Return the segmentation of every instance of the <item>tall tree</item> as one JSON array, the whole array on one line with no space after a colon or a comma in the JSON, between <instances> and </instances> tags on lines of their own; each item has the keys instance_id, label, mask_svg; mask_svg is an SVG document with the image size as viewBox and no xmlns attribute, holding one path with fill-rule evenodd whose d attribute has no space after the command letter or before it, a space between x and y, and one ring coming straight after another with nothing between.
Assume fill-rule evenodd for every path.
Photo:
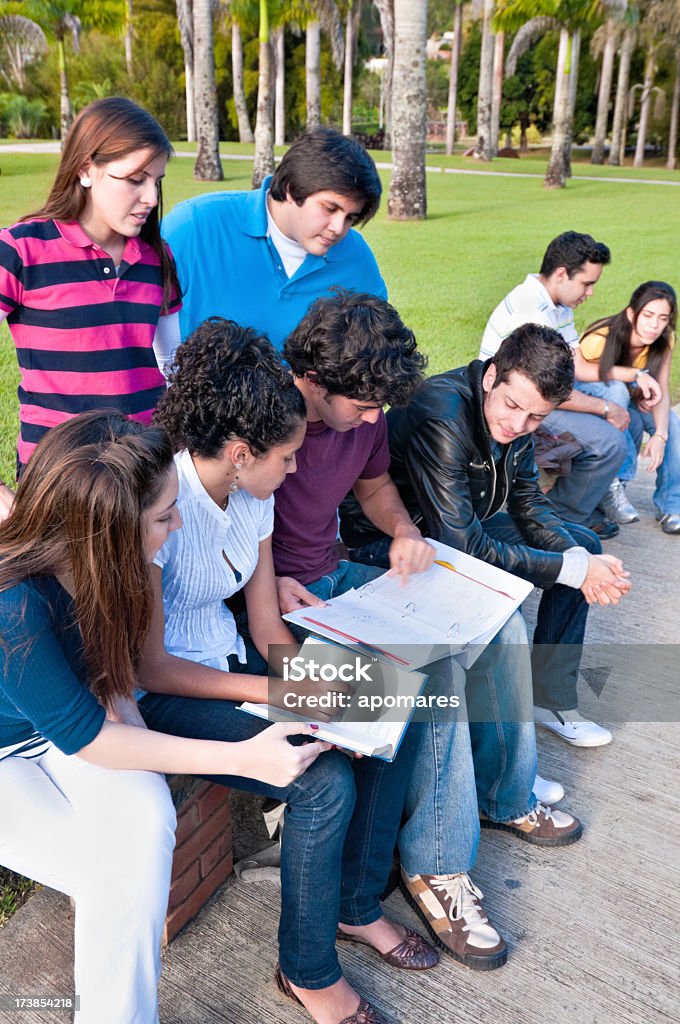
<instances>
[{"instance_id":1,"label":"tall tree","mask_svg":"<svg viewBox=\"0 0 680 1024\"><path fill-rule=\"evenodd\" d=\"M501 30L495 34L494 42L491 120L491 150L492 156L496 156L499 148L500 114L502 98L505 34Z\"/></svg>"},{"instance_id":2,"label":"tall tree","mask_svg":"<svg viewBox=\"0 0 680 1024\"><path fill-rule=\"evenodd\" d=\"M269 9L269 0L259 0L259 52L257 109L255 131L255 152L252 179L253 188L259 187L266 176L272 173L274 169L273 99L271 87L271 55Z\"/></svg>"},{"instance_id":3,"label":"tall tree","mask_svg":"<svg viewBox=\"0 0 680 1024\"><path fill-rule=\"evenodd\" d=\"M307 0L307 17L301 19L305 25L306 44L305 49L306 119L307 128L319 125L321 117L321 73L320 69L321 49L321 30L328 36L331 46L331 54L335 67L340 69L344 61L344 40L342 24L338 5L331 0Z\"/></svg>"},{"instance_id":4,"label":"tall tree","mask_svg":"<svg viewBox=\"0 0 680 1024\"><path fill-rule=\"evenodd\" d=\"M477 135L474 153L477 158L486 161L491 160L493 156L492 143L492 104L493 82L494 40L491 23L494 4L494 0L484 0L478 93L477 110Z\"/></svg>"},{"instance_id":5,"label":"tall tree","mask_svg":"<svg viewBox=\"0 0 680 1024\"><path fill-rule=\"evenodd\" d=\"M283 24L279 24L272 30L272 52L274 60L275 93L274 104L274 144L280 146L285 143L285 36Z\"/></svg>"},{"instance_id":6,"label":"tall tree","mask_svg":"<svg viewBox=\"0 0 680 1024\"><path fill-rule=\"evenodd\" d=\"M449 84L447 110L446 139L446 155L451 155L454 150L454 146L456 130L458 77L460 62L462 31L463 0L459 0L455 4L454 10L453 31L454 36L451 54L451 60L449 72Z\"/></svg>"},{"instance_id":7,"label":"tall tree","mask_svg":"<svg viewBox=\"0 0 680 1024\"><path fill-rule=\"evenodd\" d=\"M98 28L104 31L120 31L124 13L119 3L114 0L27 0L24 9L26 15L43 29L48 38L56 43L60 85L60 126L61 138L64 138L72 122L72 112L67 61L67 40L71 37L74 50L78 51L80 34L83 28Z\"/></svg>"},{"instance_id":8,"label":"tall tree","mask_svg":"<svg viewBox=\"0 0 680 1024\"><path fill-rule=\"evenodd\" d=\"M426 183L425 160L426 128L426 40L427 0L394 0L394 73L392 103L392 134L393 168L388 197L388 216L392 219L404 220L423 219L426 215Z\"/></svg>"},{"instance_id":9,"label":"tall tree","mask_svg":"<svg viewBox=\"0 0 680 1024\"><path fill-rule=\"evenodd\" d=\"M194 77L194 40L193 17L193 0L176 0L176 8L180 40L184 58L185 80L185 92L187 139L190 143L196 140Z\"/></svg>"},{"instance_id":10,"label":"tall tree","mask_svg":"<svg viewBox=\"0 0 680 1024\"><path fill-rule=\"evenodd\" d=\"M674 169L676 165L676 159L678 128L678 122L680 114L680 48L676 43L675 60L675 74L669 128L668 156L666 165L668 169Z\"/></svg>"},{"instance_id":11,"label":"tall tree","mask_svg":"<svg viewBox=\"0 0 680 1024\"><path fill-rule=\"evenodd\" d=\"M219 154L219 125L215 76L212 11L211 0L193 0L194 79L195 101L196 129L198 148L197 158L194 167L194 177L200 180L221 181L224 176Z\"/></svg>"},{"instance_id":12,"label":"tall tree","mask_svg":"<svg viewBox=\"0 0 680 1024\"><path fill-rule=\"evenodd\" d=\"M633 25L629 25L624 32L620 50L615 103L614 107L610 153L608 163L612 166L618 166L622 164L625 150L628 98L628 87L632 57L636 40L636 30Z\"/></svg>"},{"instance_id":13,"label":"tall tree","mask_svg":"<svg viewBox=\"0 0 680 1024\"><path fill-rule=\"evenodd\" d=\"M133 50L134 32L134 21L133 0L125 0L125 14L124 19L125 23L124 32L124 40L126 67L128 76L132 77L134 70L134 54Z\"/></svg>"},{"instance_id":14,"label":"tall tree","mask_svg":"<svg viewBox=\"0 0 680 1024\"><path fill-rule=\"evenodd\" d=\"M394 77L394 0L374 0L374 5L377 9L379 14L383 41L383 54L386 60L386 65L382 76L384 109L385 113L385 148L391 148L392 112L392 92Z\"/></svg>"},{"instance_id":15,"label":"tall tree","mask_svg":"<svg viewBox=\"0 0 680 1024\"><path fill-rule=\"evenodd\" d=\"M236 17L232 17L231 31L232 51L232 71L233 93L234 102L237 118L239 137L240 143L253 143L254 137L247 107L244 83L244 67L241 25Z\"/></svg>"},{"instance_id":16,"label":"tall tree","mask_svg":"<svg viewBox=\"0 0 680 1024\"><path fill-rule=\"evenodd\" d=\"M346 17L344 43L344 74L343 97L343 134L351 136L352 130L353 76L353 71L356 53L356 44L362 9L362 0L346 0Z\"/></svg>"},{"instance_id":17,"label":"tall tree","mask_svg":"<svg viewBox=\"0 0 680 1024\"><path fill-rule=\"evenodd\" d=\"M591 157L591 164L604 164L604 157L614 64L617 44L620 34L620 27L612 18L608 18L604 26L595 33L591 42L591 53L595 56L601 55L601 61L597 108L593 149Z\"/></svg>"}]
</instances>

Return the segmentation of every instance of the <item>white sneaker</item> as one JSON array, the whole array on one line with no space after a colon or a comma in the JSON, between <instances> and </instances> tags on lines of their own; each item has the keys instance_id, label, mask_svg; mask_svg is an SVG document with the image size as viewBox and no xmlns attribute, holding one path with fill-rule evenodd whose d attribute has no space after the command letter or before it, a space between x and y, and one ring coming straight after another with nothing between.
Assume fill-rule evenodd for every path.
<instances>
[{"instance_id":1,"label":"white sneaker","mask_svg":"<svg viewBox=\"0 0 680 1024\"><path fill-rule=\"evenodd\" d=\"M639 514L628 498L623 480L615 479L602 499L600 505L606 516L612 521L619 524L628 524L639 520Z\"/></svg>"},{"instance_id":2,"label":"white sneaker","mask_svg":"<svg viewBox=\"0 0 680 1024\"><path fill-rule=\"evenodd\" d=\"M534 707L534 719L537 724L555 733L574 746L593 747L605 745L611 742L612 738L611 732L591 721L585 719L575 710L556 710Z\"/></svg>"},{"instance_id":3,"label":"white sneaker","mask_svg":"<svg viewBox=\"0 0 680 1024\"><path fill-rule=\"evenodd\" d=\"M532 789L539 803L543 805L552 806L564 798L565 793L561 784L555 781L546 780L538 775L536 775Z\"/></svg>"}]
</instances>

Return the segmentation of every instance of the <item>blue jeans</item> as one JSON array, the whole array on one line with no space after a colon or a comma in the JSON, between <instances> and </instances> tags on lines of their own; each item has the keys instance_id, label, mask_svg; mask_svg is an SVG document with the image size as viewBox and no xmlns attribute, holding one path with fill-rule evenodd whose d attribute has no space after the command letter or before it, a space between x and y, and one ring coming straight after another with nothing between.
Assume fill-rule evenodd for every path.
<instances>
[{"instance_id":1,"label":"blue jeans","mask_svg":"<svg viewBox=\"0 0 680 1024\"><path fill-rule=\"evenodd\" d=\"M588 611L588 606L581 591L561 584L556 584L544 591L539 605L531 655L531 671L533 683L533 701L537 706L559 710L571 710L578 706L577 683ZM514 546L526 545L526 540L508 513L498 513L480 524L492 539ZM389 538L382 538L352 551L350 556L369 566L386 565ZM596 554L602 551L600 541L594 533L581 525L565 523L577 544Z\"/></svg>"},{"instance_id":2,"label":"blue jeans","mask_svg":"<svg viewBox=\"0 0 680 1024\"><path fill-rule=\"evenodd\" d=\"M338 921L352 925L368 924L381 917L380 897L387 883L407 785L416 748L407 734L393 763L371 758L352 760L336 749L323 754L292 784L282 789L240 776L203 776L213 782L287 802L281 854L281 914L279 926L279 955L282 972L297 986L314 989L332 985L342 974L334 946ZM246 740L269 727L267 723L241 711L232 701L148 694L138 704L148 727L160 732L187 737L234 742Z\"/></svg>"},{"instance_id":3,"label":"blue jeans","mask_svg":"<svg viewBox=\"0 0 680 1024\"><path fill-rule=\"evenodd\" d=\"M626 439L624 434L602 418L592 414L563 411L558 409L549 414L542 423L552 434L560 434L568 430L582 445L583 451L573 458L570 475L558 477L549 494L549 498L559 516L570 523L587 524L618 472L626 456Z\"/></svg>"},{"instance_id":4,"label":"blue jeans","mask_svg":"<svg viewBox=\"0 0 680 1024\"><path fill-rule=\"evenodd\" d=\"M416 745L416 760L406 793L405 814L399 837L400 859L409 874L444 874L470 871L475 861L479 837L479 810L497 821L508 821L528 813L536 805L532 790L537 764L531 690L531 671L525 625L520 614L516 612L466 674L455 659L445 658L423 668L428 675L427 694L460 696L461 705L457 710L435 708L415 715L407 733ZM336 570L306 587L324 600L360 586L384 572L390 540L386 538L381 565L341 561Z\"/></svg>"},{"instance_id":5,"label":"blue jeans","mask_svg":"<svg viewBox=\"0 0 680 1024\"><path fill-rule=\"evenodd\" d=\"M618 474L619 479L626 481L634 479L637 469L637 456L644 429L652 436L656 429L652 413L643 411L630 404L630 392L624 383L619 381L579 383L577 387L588 394L610 399L629 409L631 420L630 429L626 432L627 446L627 453L625 461ZM680 421L672 410L669 419L668 440L666 444L663 462L657 471L654 504L661 513L680 514Z\"/></svg>"}]
</instances>

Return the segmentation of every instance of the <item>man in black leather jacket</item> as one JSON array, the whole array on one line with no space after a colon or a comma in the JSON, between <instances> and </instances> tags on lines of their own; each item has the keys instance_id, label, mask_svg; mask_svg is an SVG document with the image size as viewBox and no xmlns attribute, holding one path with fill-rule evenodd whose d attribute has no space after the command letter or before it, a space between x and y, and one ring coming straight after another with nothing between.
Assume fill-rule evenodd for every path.
<instances>
[{"instance_id":1,"label":"man in black leather jacket","mask_svg":"<svg viewBox=\"0 0 680 1024\"><path fill-rule=\"evenodd\" d=\"M389 411L388 421L392 477L409 512L423 534L510 571L544 589L538 612L532 661L536 720L575 746L597 746L610 742L612 733L578 715L577 678L589 603L614 604L630 588L620 560L602 554L599 539L585 527L561 521L540 489L533 454L532 432L570 392L573 385L573 357L569 346L554 329L527 323L510 334L490 361L478 361L427 380L407 407ZM350 499L341 509L341 534L356 561L383 565L383 541Z\"/></svg>"}]
</instances>

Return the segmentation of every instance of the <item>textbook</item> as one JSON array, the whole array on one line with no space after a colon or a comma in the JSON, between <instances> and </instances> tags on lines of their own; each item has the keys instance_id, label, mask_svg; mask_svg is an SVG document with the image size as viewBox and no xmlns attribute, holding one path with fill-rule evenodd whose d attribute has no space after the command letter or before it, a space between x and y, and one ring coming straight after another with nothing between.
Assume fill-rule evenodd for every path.
<instances>
[{"instance_id":1,"label":"textbook","mask_svg":"<svg viewBox=\"0 0 680 1024\"><path fill-rule=\"evenodd\" d=\"M406 728L415 710L434 700L438 708L446 701L448 707L458 707L459 697L452 695L431 698L422 694L427 676L421 672L405 670L393 662L375 655L358 654L356 650L319 638L309 637L302 645L297 656L284 659L283 680L290 685L283 697L284 707L246 702L239 709L272 722L318 722L319 727L313 736L343 748L390 761L394 760ZM309 697L309 679L322 683L319 689L320 696ZM330 721L315 717L315 708L322 712Z\"/></svg>"},{"instance_id":2,"label":"textbook","mask_svg":"<svg viewBox=\"0 0 680 1024\"><path fill-rule=\"evenodd\" d=\"M426 572L411 575L406 585L397 577L386 573L361 587L329 600L323 608L303 608L284 615L284 619L314 633L388 661L407 670L416 669L447 656L453 656L467 669L533 589L532 584L495 566L426 537L436 551L436 560Z\"/></svg>"}]
</instances>

